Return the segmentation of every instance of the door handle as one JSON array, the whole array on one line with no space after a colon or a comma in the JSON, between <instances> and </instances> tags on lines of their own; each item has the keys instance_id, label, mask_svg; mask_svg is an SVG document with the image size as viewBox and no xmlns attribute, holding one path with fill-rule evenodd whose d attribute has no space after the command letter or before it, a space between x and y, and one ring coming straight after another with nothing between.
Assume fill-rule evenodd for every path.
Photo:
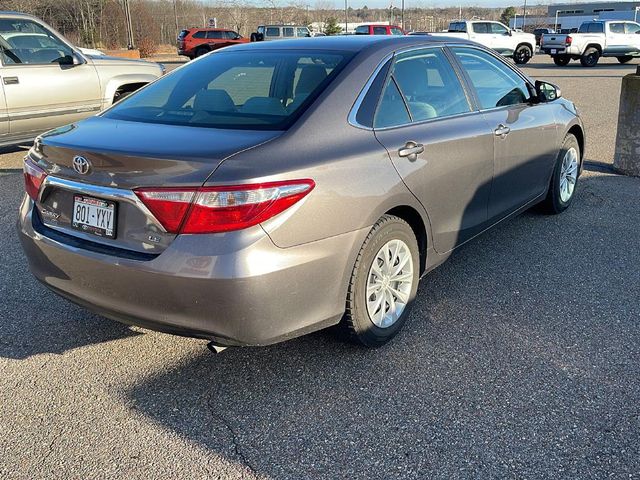
<instances>
[{"instance_id":1,"label":"door handle","mask_svg":"<svg viewBox=\"0 0 640 480\"><path fill-rule=\"evenodd\" d=\"M415 142L409 141L403 147L398 150L398 155L401 157L405 157L412 161L416 161L418 154L425 152L424 151L424 145Z\"/></svg>"},{"instance_id":2,"label":"door handle","mask_svg":"<svg viewBox=\"0 0 640 480\"><path fill-rule=\"evenodd\" d=\"M495 135L498 136L503 137L503 138L510 133L510 128L502 124L499 124L497 128L494 131Z\"/></svg>"},{"instance_id":3,"label":"door handle","mask_svg":"<svg viewBox=\"0 0 640 480\"><path fill-rule=\"evenodd\" d=\"M7 85L19 84L19 81L18 77L14 76L15 77L3 77L3 82L6 86Z\"/></svg>"}]
</instances>

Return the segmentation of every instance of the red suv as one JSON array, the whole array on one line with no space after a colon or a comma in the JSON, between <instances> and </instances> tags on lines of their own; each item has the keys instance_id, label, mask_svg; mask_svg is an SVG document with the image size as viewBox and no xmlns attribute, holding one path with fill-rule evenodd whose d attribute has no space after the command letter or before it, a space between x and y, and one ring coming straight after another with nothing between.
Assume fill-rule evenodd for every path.
<instances>
[{"instance_id":1,"label":"red suv","mask_svg":"<svg viewBox=\"0 0 640 480\"><path fill-rule=\"evenodd\" d=\"M405 33L401 27L393 25L360 25L356 27L355 32L356 35L405 35Z\"/></svg>"},{"instance_id":2,"label":"red suv","mask_svg":"<svg viewBox=\"0 0 640 480\"><path fill-rule=\"evenodd\" d=\"M182 30L178 36L177 42L178 54L186 56L192 59L214 50L227 46L240 43L247 43L249 40L243 37L236 32L231 30L216 28L195 28L187 30Z\"/></svg>"}]
</instances>

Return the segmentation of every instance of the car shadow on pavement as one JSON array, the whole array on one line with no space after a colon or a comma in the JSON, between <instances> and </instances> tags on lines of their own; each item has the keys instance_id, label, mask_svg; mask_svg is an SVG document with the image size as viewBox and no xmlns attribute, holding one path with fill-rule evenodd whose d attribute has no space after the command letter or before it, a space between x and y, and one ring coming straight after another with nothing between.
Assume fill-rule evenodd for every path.
<instances>
[{"instance_id":1,"label":"car shadow on pavement","mask_svg":"<svg viewBox=\"0 0 640 480\"><path fill-rule=\"evenodd\" d=\"M605 174L583 176L574 206L560 216L547 216L533 210L501 225L458 250L444 265L423 278L409 324L391 344L371 351L340 341L330 330L263 348L231 348L217 355L202 353L155 373L126 391L135 409L155 423L219 455L244 465L248 474L269 478L454 478L479 474L485 477L532 476L552 477L561 472L577 477L601 477L612 472L631 472L638 465L638 409L639 393L629 382L637 382L640 308L638 221L640 180Z\"/></svg>"},{"instance_id":2,"label":"car shadow on pavement","mask_svg":"<svg viewBox=\"0 0 640 480\"><path fill-rule=\"evenodd\" d=\"M88 345L100 343L132 336L140 334L124 326L92 314L61 299L39 284L28 272L28 266L20 245L15 227L17 217L18 207L23 195L22 175L17 174L0 175L0 191L3 197L0 201L0 247L0 316L2 323L0 334L0 358L23 359L41 353L52 353L61 354L68 350Z\"/></svg>"}]
</instances>

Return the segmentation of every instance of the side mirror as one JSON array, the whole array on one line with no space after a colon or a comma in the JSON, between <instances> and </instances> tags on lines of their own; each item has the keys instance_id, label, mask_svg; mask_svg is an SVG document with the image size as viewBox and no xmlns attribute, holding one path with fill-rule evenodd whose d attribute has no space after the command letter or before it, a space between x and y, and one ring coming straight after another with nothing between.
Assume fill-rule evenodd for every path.
<instances>
[{"instance_id":1,"label":"side mirror","mask_svg":"<svg viewBox=\"0 0 640 480\"><path fill-rule=\"evenodd\" d=\"M537 80L535 83L535 87L536 93L538 100L542 103L551 102L561 97L561 90L556 86L550 83Z\"/></svg>"},{"instance_id":2,"label":"side mirror","mask_svg":"<svg viewBox=\"0 0 640 480\"><path fill-rule=\"evenodd\" d=\"M84 64L85 62L84 58L77 52L74 52L59 58L57 61L60 65L65 66L71 66Z\"/></svg>"},{"instance_id":3,"label":"side mirror","mask_svg":"<svg viewBox=\"0 0 640 480\"><path fill-rule=\"evenodd\" d=\"M513 29L512 31L511 29L507 31L506 35L511 36L513 35Z\"/></svg>"}]
</instances>

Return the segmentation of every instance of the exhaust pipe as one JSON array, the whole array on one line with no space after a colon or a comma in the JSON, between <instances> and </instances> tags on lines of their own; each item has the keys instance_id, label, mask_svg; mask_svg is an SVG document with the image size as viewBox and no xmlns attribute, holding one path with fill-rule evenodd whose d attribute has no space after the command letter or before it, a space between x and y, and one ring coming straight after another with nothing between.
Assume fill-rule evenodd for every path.
<instances>
[{"instance_id":1,"label":"exhaust pipe","mask_svg":"<svg viewBox=\"0 0 640 480\"><path fill-rule=\"evenodd\" d=\"M221 346L216 344L212 341L208 342L207 347L212 353L218 354L224 351L227 347L225 346Z\"/></svg>"}]
</instances>

